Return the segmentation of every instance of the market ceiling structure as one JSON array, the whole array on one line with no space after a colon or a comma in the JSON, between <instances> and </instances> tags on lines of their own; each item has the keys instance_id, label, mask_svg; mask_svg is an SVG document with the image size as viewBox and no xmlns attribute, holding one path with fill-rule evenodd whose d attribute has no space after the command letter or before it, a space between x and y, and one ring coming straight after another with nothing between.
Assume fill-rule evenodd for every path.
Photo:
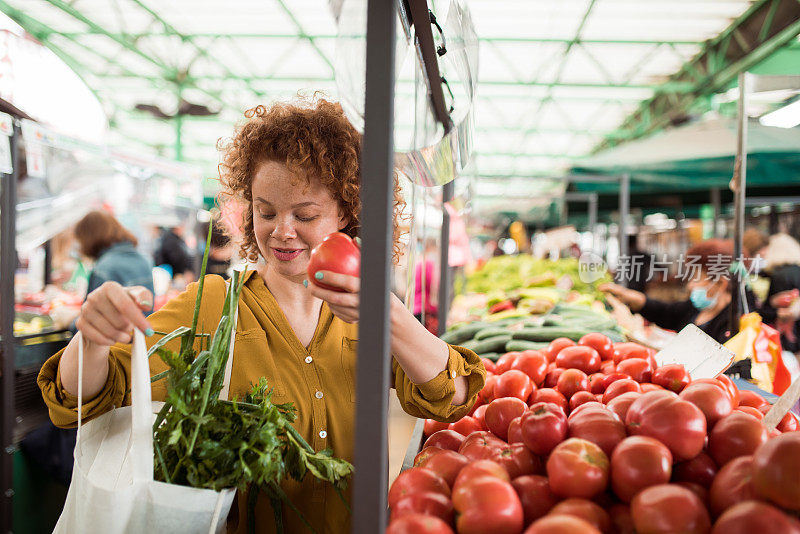
<instances>
[{"instance_id":1,"label":"market ceiling structure","mask_svg":"<svg viewBox=\"0 0 800 534\"><path fill-rule=\"evenodd\" d=\"M476 107L475 166L470 172L479 178L477 195L508 194L509 182L524 191L531 178L557 175L599 149L651 133L715 105L714 95L729 88L739 70L751 67L781 47L795 47L800 29L800 3L796 0L575 0L556 2L541 0L468 0L480 42L480 72ZM0 9L70 65L96 94L108 116L112 143L154 150L159 154L201 164L209 176L215 174L218 138L229 135L245 109L274 100L319 90L335 97L336 25L326 0L231 0L223 4L215 0L0 0ZM400 86L396 105L413 110L413 89ZM410 122L396 125L400 128L411 128Z\"/></svg>"}]
</instances>

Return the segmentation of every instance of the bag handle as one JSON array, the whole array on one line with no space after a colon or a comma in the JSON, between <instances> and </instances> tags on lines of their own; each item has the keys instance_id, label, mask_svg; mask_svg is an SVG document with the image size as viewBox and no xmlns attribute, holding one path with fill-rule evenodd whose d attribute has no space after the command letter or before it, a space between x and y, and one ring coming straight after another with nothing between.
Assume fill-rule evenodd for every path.
<instances>
[{"instance_id":1,"label":"bag handle","mask_svg":"<svg viewBox=\"0 0 800 534\"><path fill-rule=\"evenodd\" d=\"M146 354L144 335L138 329L134 329L131 357L131 418L131 459L134 483L153 480L154 455L153 448L151 394L149 365ZM84 342L82 333L78 332L78 425L76 442L80 443L83 418L82 414L83 404L83 392Z\"/></svg>"}]
</instances>

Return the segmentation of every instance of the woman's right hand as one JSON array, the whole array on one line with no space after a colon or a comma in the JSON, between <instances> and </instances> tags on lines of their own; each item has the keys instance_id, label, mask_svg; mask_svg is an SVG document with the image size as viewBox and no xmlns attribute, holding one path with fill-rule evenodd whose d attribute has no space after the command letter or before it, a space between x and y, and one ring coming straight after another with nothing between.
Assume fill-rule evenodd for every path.
<instances>
[{"instance_id":1,"label":"woman's right hand","mask_svg":"<svg viewBox=\"0 0 800 534\"><path fill-rule=\"evenodd\" d=\"M99 347L109 347L117 343L130 343L132 339L131 335L134 327L152 336L152 330L142 311L152 310L153 296L149 290L140 286L126 288L114 281L107 281L89 294L81 308L81 312L76 321L76 325L84 340Z\"/></svg>"},{"instance_id":2,"label":"woman's right hand","mask_svg":"<svg viewBox=\"0 0 800 534\"><path fill-rule=\"evenodd\" d=\"M599 286L598 289L603 292L607 293L616 297L623 303L629 307L634 312L641 310L646 301L646 296L642 293L638 291L630 289L620 285L612 283L604 283Z\"/></svg>"}]
</instances>

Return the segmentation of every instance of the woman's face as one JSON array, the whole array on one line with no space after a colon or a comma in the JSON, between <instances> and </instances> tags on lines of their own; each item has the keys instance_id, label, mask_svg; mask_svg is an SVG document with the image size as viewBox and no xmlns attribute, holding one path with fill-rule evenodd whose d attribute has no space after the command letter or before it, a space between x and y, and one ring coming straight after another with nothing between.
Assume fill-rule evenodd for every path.
<instances>
[{"instance_id":1,"label":"woman's face","mask_svg":"<svg viewBox=\"0 0 800 534\"><path fill-rule=\"evenodd\" d=\"M257 165L252 182L253 214L253 223L256 242L269 270L298 281L306 278L306 269L310 256L310 252L324 237L345 227L348 221L343 217L340 207L327 188L314 178L309 181L292 173L285 164L274 161L266 161Z\"/></svg>"},{"instance_id":2,"label":"woman's face","mask_svg":"<svg viewBox=\"0 0 800 534\"><path fill-rule=\"evenodd\" d=\"M712 278L708 273L703 272L699 278L691 280L687 285L690 291L699 288L705 288L707 296L711 298L718 296L721 292L727 288L727 283L724 277L719 277L719 279Z\"/></svg>"}]
</instances>

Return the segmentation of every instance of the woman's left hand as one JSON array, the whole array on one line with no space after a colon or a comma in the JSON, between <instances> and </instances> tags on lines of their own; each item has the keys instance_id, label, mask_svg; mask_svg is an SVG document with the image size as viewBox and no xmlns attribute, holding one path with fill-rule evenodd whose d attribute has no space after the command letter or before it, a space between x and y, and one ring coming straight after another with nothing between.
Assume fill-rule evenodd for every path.
<instances>
[{"instance_id":1,"label":"woman's left hand","mask_svg":"<svg viewBox=\"0 0 800 534\"><path fill-rule=\"evenodd\" d=\"M314 296L327 302L333 314L348 323L357 323L359 318L360 286L360 278L324 270L318 272L315 280L308 280L308 288ZM315 282L317 281L342 290L336 291L320 287ZM319 278L320 272L323 277Z\"/></svg>"}]
</instances>

